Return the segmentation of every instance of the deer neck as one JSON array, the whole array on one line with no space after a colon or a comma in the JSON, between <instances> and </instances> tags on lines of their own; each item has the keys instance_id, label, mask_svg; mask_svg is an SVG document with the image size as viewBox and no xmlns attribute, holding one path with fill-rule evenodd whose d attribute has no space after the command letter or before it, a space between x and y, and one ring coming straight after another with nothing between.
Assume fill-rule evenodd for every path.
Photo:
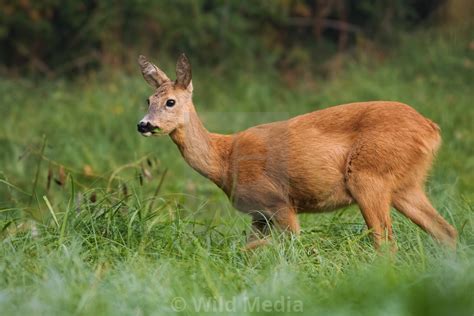
<instances>
[{"instance_id":1,"label":"deer neck","mask_svg":"<svg viewBox=\"0 0 474 316\"><path fill-rule=\"evenodd\" d=\"M228 136L211 133L208 132L202 123L194 109L188 113L188 121L183 125L173 131L170 136L179 149L183 157L190 166L202 175L216 183L219 187L223 185L224 177L227 163L225 158L226 146L229 142L227 140Z\"/></svg>"}]
</instances>

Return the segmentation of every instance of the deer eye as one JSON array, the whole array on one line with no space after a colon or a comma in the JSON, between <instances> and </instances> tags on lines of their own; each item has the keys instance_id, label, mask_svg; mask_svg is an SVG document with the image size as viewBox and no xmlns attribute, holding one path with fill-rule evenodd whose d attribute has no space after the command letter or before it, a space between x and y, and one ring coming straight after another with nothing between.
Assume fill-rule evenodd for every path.
<instances>
[{"instance_id":1,"label":"deer eye","mask_svg":"<svg viewBox=\"0 0 474 316\"><path fill-rule=\"evenodd\" d=\"M166 102L166 106L169 107L173 107L175 104L175 100L171 99L168 99Z\"/></svg>"},{"instance_id":2,"label":"deer eye","mask_svg":"<svg viewBox=\"0 0 474 316\"><path fill-rule=\"evenodd\" d=\"M146 99L146 105L149 106L150 104L150 100L148 99Z\"/></svg>"}]
</instances>

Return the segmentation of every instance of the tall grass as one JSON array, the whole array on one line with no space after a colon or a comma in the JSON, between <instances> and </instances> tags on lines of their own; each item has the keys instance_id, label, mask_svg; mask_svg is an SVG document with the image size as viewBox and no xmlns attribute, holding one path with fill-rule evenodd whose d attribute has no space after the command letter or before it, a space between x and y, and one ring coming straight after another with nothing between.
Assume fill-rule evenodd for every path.
<instances>
[{"instance_id":1,"label":"tall grass","mask_svg":"<svg viewBox=\"0 0 474 316\"><path fill-rule=\"evenodd\" d=\"M271 245L253 252L241 252L250 219L233 210L221 192L187 166L169 139L144 139L135 132L135 124L145 111L145 99L150 91L138 73L133 77L111 72L91 75L74 81L34 82L27 80L0 79L0 96L3 118L0 133L0 199L2 234L0 269L0 306L2 315L19 314L128 314L140 315L184 312L190 314L222 311L237 314L256 314L268 311L286 313L361 315L395 314L472 315L474 311L474 207L473 203L474 173L473 92L472 88L474 52L468 36L459 33L445 34L422 33L409 37L383 61L359 58L334 78L302 75L302 79L290 84L275 70L246 67L222 74L194 66L195 104L209 130L227 133L259 123L346 102L380 99L397 100L410 104L441 125L444 143L427 186L436 207L461 232L457 253L446 252L408 220L393 211L399 253L375 254L359 212L353 207L330 214L300 216L303 233L297 238L279 235L276 231Z\"/></svg>"}]
</instances>

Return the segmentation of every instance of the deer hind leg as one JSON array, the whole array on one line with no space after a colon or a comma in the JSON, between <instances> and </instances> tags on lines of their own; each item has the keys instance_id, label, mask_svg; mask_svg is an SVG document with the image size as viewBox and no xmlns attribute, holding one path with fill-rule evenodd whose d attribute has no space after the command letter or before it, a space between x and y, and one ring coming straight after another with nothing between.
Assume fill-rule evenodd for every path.
<instances>
[{"instance_id":1,"label":"deer hind leg","mask_svg":"<svg viewBox=\"0 0 474 316\"><path fill-rule=\"evenodd\" d=\"M360 174L358 175L352 175L347 181L348 189L359 206L364 219L368 228L371 232L374 242L375 247L378 249L384 241L391 242L392 249L395 250L397 248L393 242L393 237L392 224L390 214L390 191L387 184L380 178L372 175L366 175Z\"/></svg>"},{"instance_id":2,"label":"deer hind leg","mask_svg":"<svg viewBox=\"0 0 474 316\"><path fill-rule=\"evenodd\" d=\"M395 208L407 217L414 223L431 235L437 240L442 243L453 248L457 247L456 246L457 232L455 228L448 223L434 208L426 196L424 191L419 187L414 187L416 188L407 189L403 191L394 193L392 203Z\"/></svg>"}]
</instances>

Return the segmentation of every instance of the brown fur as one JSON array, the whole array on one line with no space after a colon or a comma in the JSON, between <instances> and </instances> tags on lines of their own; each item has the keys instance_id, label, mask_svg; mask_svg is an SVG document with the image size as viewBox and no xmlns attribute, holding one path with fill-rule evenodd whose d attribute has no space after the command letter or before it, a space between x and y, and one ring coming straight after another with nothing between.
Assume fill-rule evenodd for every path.
<instances>
[{"instance_id":1,"label":"brown fur","mask_svg":"<svg viewBox=\"0 0 474 316\"><path fill-rule=\"evenodd\" d=\"M208 132L201 123L192 103L192 87L189 61L181 57L177 65L178 80L174 83L155 84L159 79L146 80L158 90L151 99L149 112L143 120L161 128L164 134L169 134L190 166L215 183L224 191L238 210L250 214L253 218L253 233L249 239L249 246L259 245L258 237L268 234L268 225L273 224L281 229L296 233L300 231L297 214L303 212L325 212L355 203L359 205L368 228L372 230L376 247L386 238L392 240L390 205L394 207L438 240L454 246L456 242L456 230L443 219L431 205L424 192L424 183L434 156L441 142L438 126L407 105L396 102L379 101L344 104L298 116L288 120L256 126L232 135L222 135ZM153 77L149 70L158 69L157 73L162 79L164 73L141 57L141 63L148 63L144 75ZM176 106L169 110L163 105L169 97L177 100Z\"/></svg>"}]
</instances>

